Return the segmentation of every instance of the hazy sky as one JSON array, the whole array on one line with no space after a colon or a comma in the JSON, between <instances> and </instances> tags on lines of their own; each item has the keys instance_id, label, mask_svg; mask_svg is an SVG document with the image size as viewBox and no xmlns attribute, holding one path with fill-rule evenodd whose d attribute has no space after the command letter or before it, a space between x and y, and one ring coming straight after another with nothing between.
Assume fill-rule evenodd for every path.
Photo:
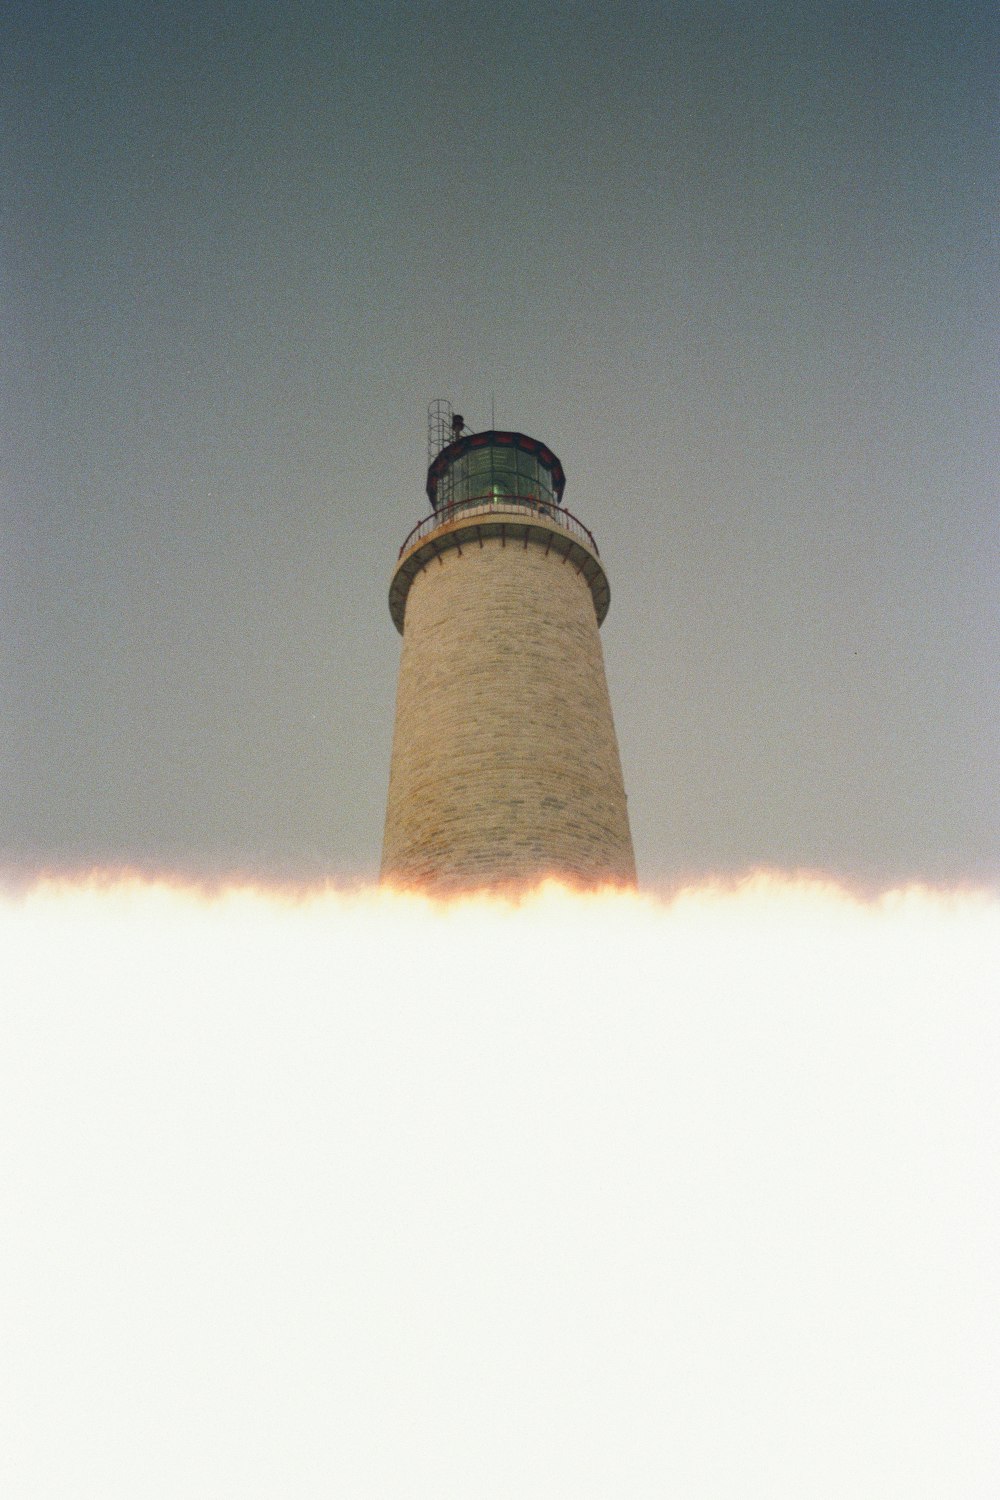
<instances>
[{"instance_id":1,"label":"hazy sky","mask_svg":"<svg viewBox=\"0 0 1000 1500\"><path fill-rule=\"evenodd\" d=\"M870 879L998 877L996 271L991 235L995 193L997 27L989 4L917 4L463 5L9 3L2 27L2 776L0 855L11 864L102 861L300 874L375 874L381 841L399 644L385 601L396 548L424 511L425 408L448 395L475 427L496 420L546 440L567 470L566 505L595 532L612 582L612 611L602 632L641 878L800 864Z\"/></svg>"}]
</instances>

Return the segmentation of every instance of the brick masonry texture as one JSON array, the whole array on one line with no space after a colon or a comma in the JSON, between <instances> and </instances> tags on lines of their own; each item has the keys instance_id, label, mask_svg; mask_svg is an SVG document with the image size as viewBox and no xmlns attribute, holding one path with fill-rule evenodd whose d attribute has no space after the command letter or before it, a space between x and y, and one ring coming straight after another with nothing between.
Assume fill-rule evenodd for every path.
<instances>
[{"instance_id":1,"label":"brick masonry texture","mask_svg":"<svg viewBox=\"0 0 1000 1500\"><path fill-rule=\"evenodd\" d=\"M585 885L635 883L635 866L622 775L593 600L587 582L554 550L495 537L444 552L416 575L407 598L382 866L382 880L444 892L521 884L549 875Z\"/></svg>"}]
</instances>

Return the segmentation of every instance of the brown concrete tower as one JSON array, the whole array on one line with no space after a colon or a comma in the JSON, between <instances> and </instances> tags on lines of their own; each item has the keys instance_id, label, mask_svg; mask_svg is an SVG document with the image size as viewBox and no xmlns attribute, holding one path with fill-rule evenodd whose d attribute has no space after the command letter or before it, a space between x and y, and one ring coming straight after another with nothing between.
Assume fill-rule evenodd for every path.
<instances>
[{"instance_id":1,"label":"brown concrete tower","mask_svg":"<svg viewBox=\"0 0 1000 1500\"><path fill-rule=\"evenodd\" d=\"M622 775L598 629L609 609L609 586L593 535L561 505L566 480L560 462L545 445L520 433L494 430L463 434L463 420L435 402L427 490L433 512L413 529L400 550L389 594L390 613L403 638L381 875L384 881L442 892L515 886L552 875L575 884L635 884L635 867ZM434 430L449 440L435 452Z\"/></svg>"}]
</instances>

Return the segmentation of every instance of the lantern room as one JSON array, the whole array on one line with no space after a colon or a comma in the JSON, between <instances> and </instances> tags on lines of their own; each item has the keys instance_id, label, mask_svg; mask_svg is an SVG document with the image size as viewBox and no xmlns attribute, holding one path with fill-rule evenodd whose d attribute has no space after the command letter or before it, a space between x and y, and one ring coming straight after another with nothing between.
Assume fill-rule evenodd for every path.
<instances>
[{"instance_id":1,"label":"lantern room","mask_svg":"<svg viewBox=\"0 0 1000 1500\"><path fill-rule=\"evenodd\" d=\"M490 430L460 437L443 448L433 460L428 471L427 493L434 511L441 512L465 505L521 502L533 506L560 506L566 482L561 462L542 442L517 432Z\"/></svg>"}]
</instances>

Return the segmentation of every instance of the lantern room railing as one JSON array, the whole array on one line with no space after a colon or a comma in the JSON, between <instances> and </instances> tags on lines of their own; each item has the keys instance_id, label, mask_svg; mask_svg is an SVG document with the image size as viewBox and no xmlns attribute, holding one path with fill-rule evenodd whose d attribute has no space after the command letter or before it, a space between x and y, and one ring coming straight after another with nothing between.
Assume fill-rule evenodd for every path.
<instances>
[{"instance_id":1,"label":"lantern room railing","mask_svg":"<svg viewBox=\"0 0 1000 1500\"><path fill-rule=\"evenodd\" d=\"M496 496L492 493L444 505L418 523L407 536L399 550L400 558L417 543L439 528L455 520L480 517L494 518L507 514L521 518L527 513L555 526L574 536L599 557L598 547L591 532L581 521L554 501L511 495Z\"/></svg>"}]
</instances>

